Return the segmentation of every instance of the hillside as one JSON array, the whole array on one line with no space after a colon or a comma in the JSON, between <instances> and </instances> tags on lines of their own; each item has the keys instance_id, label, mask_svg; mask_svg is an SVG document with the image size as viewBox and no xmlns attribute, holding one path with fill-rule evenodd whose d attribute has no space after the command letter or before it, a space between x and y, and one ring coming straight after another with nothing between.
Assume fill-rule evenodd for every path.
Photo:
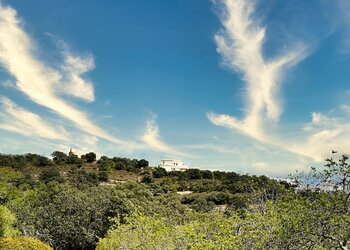
<instances>
[{"instance_id":1,"label":"hillside","mask_svg":"<svg viewBox=\"0 0 350 250\"><path fill-rule=\"evenodd\" d=\"M54 151L51 159L36 154L14 155L0 155L0 230L2 239L20 240L24 236L39 240L57 249L127 249L298 249L318 247L317 249L346 246L349 229L348 189L330 192L314 189L297 190L286 182L278 182L263 176L240 175L233 172L227 172L192 169L182 172L167 172L161 168L149 168L147 160L103 156L97 160L95 154L91 152L80 157L73 154L67 155L61 152ZM330 163L333 173L340 165L332 159ZM340 158L343 170L348 158ZM8 240L1 244L10 244ZM302 180L300 174L297 179Z\"/></svg>"}]
</instances>

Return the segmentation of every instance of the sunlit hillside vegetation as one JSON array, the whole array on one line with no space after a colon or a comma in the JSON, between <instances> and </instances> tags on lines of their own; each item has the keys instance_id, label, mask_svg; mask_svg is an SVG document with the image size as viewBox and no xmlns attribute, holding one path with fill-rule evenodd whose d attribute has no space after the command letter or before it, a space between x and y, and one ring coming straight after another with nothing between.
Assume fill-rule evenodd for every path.
<instances>
[{"instance_id":1,"label":"sunlit hillside vegetation","mask_svg":"<svg viewBox=\"0 0 350 250\"><path fill-rule=\"evenodd\" d=\"M192 169L182 172L167 172L161 168L151 168L145 159L134 159L102 156L98 161L95 154L91 152L81 156L55 151L52 155L52 159L35 154L15 155L0 154L0 249L136 249L311 249L348 249L350 236L350 219L349 208L350 186L350 169L347 156L343 156L338 159L328 158L324 169L320 171L312 169L309 175L302 174L294 175L295 183L306 187L301 189L286 182L281 182L262 176L241 175L233 172L227 172ZM322 183L332 183L333 190L328 191L318 187Z\"/></svg>"}]
</instances>

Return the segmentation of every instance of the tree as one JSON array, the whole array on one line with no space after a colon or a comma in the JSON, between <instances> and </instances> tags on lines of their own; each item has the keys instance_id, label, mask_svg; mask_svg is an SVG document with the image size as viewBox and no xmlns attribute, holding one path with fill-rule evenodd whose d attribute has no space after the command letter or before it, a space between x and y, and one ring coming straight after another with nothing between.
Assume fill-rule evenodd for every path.
<instances>
[{"instance_id":1,"label":"tree","mask_svg":"<svg viewBox=\"0 0 350 250\"><path fill-rule=\"evenodd\" d=\"M59 151L55 151L50 155L53 157L53 161L57 164L63 164L66 160L68 156L63 152Z\"/></svg>"},{"instance_id":2,"label":"tree","mask_svg":"<svg viewBox=\"0 0 350 250\"><path fill-rule=\"evenodd\" d=\"M202 172L201 170L202 176L202 178L205 179L213 179L214 177L213 173L209 170L203 170Z\"/></svg>"},{"instance_id":3,"label":"tree","mask_svg":"<svg viewBox=\"0 0 350 250\"><path fill-rule=\"evenodd\" d=\"M313 167L311 168L311 172L307 174L299 173L293 177L300 188L299 194L302 196L292 200L299 202L298 206L294 204L293 208L299 208L299 211L293 216L291 215L287 218L294 221L294 225L299 225L297 229L292 229L302 235L305 241L310 245L324 246L328 249L348 249L350 246L350 216L349 207L350 185L350 167L347 156L343 155L337 159L333 153L332 157L325 159L326 163L324 169L320 171ZM288 211L292 203L290 202L284 205L288 207Z\"/></svg>"},{"instance_id":4,"label":"tree","mask_svg":"<svg viewBox=\"0 0 350 250\"><path fill-rule=\"evenodd\" d=\"M96 161L96 154L94 152L90 152L86 154L81 156L81 159L83 159L88 163L92 163Z\"/></svg>"},{"instance_id":5,"label":"tree","mask_svg":"<svg viewBox=\"0 0 350 250\"><path fill-rule=\"evenodd\" d=\"M46 185L42 185L36 190L34 194L27 195L20 203L22 205L13 204L12 208L18 216L18 227L24 235L37 238L45 242L50 242L55 249L82 249L91 250L95 249L98 238L104 236L107 231L112 224L110 217L116 216L116 204L113 198L113 190L108 187L93 187L80 190L65 184L60 184L51 182Z\"/></svg>"},{"instance_id":6,"label":"tree","mask_svg":"<svg viewBox=\"0 0 350 250\"><path fill-rule=\"evenodd\" d=\"M40 155L35 159L37 160L33 163L37 166L42 167L53 165L52 161L46 157L45 156L41 156Z\"/></svg>"},{"instance_id":7,"label":"tree","mask_svg":"<svg viewBox=\"0 0 350 250\"><path fill-rule=\"evenodd\" d=\"M187 174L188 179L192 180L195 179L202 179L202 174L200 170L198 169L189 169L185 171L186 176Z\"/></svg>"},{"instance_id":8,"label":"tree","mask_svg":"<svg viewBox=\"0 0 350 250\"><path fill-rule=\"evenodd\" d=\"M139 160L137 163L137 167L141 169L144 168L148 167L149 166L149 162L147 160L143 159Z\"/></svg>"},{"instance_id":9,"label":"tree","mask_svg":"<svg viewBox=\"0 0 350 250\"><path fill-rule=\"evenodd\" d=\"M82 160L76 155L74 154L72 154L68 156L66 160L66 163L69 164L75 164L79 165L82 164Z\"/></svg>"},{"instance_id":10,"label":"tree","mask_svg":"<svg viewBox=\"0 0 350 250\"><path fill-rule=\"evenodd\" d=\"M167 176L167 172L164 168L160 167L157 167L153 169L153 177L156 178L162 178Z\"/></svg>"}]
</instances>

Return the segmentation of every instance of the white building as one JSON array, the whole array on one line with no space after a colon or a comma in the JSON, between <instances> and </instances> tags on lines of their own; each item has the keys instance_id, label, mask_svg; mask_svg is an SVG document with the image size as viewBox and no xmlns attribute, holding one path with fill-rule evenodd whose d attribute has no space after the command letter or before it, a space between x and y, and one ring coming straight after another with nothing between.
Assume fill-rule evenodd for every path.
<instances>
[{"instance_id":1,"label":"white building","mask_svg":"<svg viewBox=\"0 0 350 250\"><path fill-rule=\"evenodd\" d=\"M174 171L185 171L190 168L189 167L184 165L182 161L178 160L166 159L162 160L158 166L164 168L167 172Z\"/></svg>"}]
</instances>

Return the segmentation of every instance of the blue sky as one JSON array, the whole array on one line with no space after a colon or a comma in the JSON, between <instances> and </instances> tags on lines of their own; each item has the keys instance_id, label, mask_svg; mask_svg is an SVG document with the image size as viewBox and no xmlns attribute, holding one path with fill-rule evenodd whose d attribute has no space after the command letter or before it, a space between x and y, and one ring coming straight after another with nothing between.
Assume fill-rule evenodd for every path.
<instances>
[{"instance_id":1,"label":"blue sky","mask_svg":"<svg viewBox=\"0 0 350 250\"><path fill-rule=\"evenodd\" d=\"M35 152L48 155L55 150L67 151L71 147L78 153L94 151L101 155L114 155L148 159L154 166L163 158L178 158L193 167L275 176L281 176L312 165L321 166L322 159L335 149L342 153L349 153L350 119L349 85L350 71L350 4L345 0L312 0L308 1L246 0L169 0L66 1L42 0L35 1L3 0L0 9L0 136L1 140L0 153Z\"/></svg>"}]
</instances>

